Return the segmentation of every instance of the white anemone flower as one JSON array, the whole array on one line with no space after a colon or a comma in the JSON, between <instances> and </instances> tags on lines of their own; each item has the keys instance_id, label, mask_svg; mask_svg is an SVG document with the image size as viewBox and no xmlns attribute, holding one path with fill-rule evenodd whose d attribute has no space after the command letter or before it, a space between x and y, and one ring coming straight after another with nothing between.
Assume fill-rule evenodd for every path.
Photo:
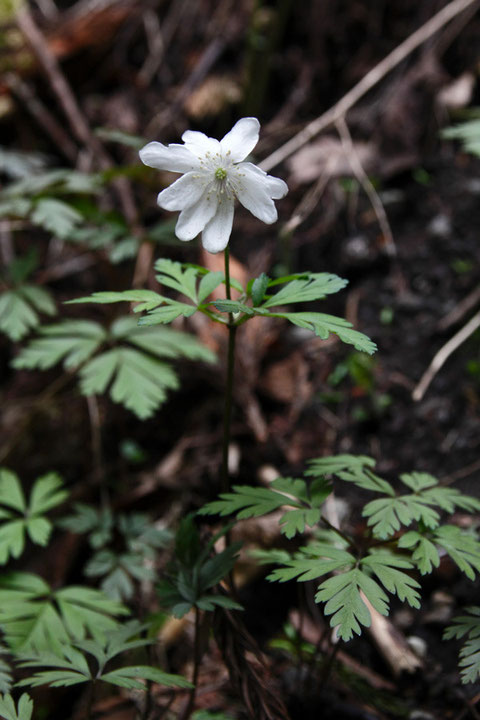
<instances>
[{"instance_id":1,"label":"white anemone flower","mask_svg":"<svg viewBox=\"0 0 480 720\"><path fill-rule=\"evenodd\" d=\"M278 217L274 201L283 198L289 189L283 180L268 175L254 164L244 161L258 142L260 125L256 118L248 117L239 120L220 142L200 132L188 130L182 136L183 144L170 144L166 146L158 142L149 142L139 153L143 163L156 169L182 173L182 176L158 195L158 206L169 211L181 211L174 231L181 241L191 241L201 232L203 247L212 254L223 251L227 246L232 230L235 198L256 217L267 224L274 223Z\"/></svg>"}]
</instances>

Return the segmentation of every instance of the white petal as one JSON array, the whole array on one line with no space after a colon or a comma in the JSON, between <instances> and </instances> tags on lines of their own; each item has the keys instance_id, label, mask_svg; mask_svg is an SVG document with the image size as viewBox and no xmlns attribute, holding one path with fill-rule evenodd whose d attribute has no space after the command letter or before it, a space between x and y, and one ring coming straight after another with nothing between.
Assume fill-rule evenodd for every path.
<instances>
[{"instance_id":1,"label":"white petal","mask_svg":"<svg viewBox=\"0 0 480 720\"><path fill-rule=\"evenodd\" d=\"M144 164L157 169L184 173L199 167L199 162L197 157L187 148L183 145L177 144L172 144L166 146L158 142L150 142L139 151L140 159Z\"/></svg>"},{"instance_id":2,"label":"white petal","mask_svg":"<svg viewBox=\"0 0 480 720\"><path fill-rule=\"evenodd\" d=\"M273 176L267 175L268 186L268 190L270 197L276 200L285 197L288 192L288 185L281 179Z\"/></svg>"},{"instance_id":3,"label":"white petal","mask_svg":"<svg viewBox=\"0 0 480 720\"><path fill-rule=\"evenodd\" d=\"M203 158L208 153L213 155L220 153L221 149L219 141L209 137L198 131L194 131L188 130L183 133L182 138L187 148L199 158Z\"/></svg>"},{"instance_id":4,"label":"white petal","mask_svg":"<svg viewBox=\"0 0 480 720\"><path fill-rule=\"evenodd\" d=\"M223 251L227 246L232 230L234 210L234 203L233 198L228 198L224 197L218 206L217 212L205 227L202 233L202 245L209 253L217 253Z\"/></svg>"},{"instance_id":5,"label":"white petal","mask_svg":"<svg viewBox=\"0 0 480 720\"><path fill-rule=\"evenodd\" d=\"M183 210L192 206L201 198L207 187L208 181L203 174L196 172L189 172L182 176L158 195L157 202L159 206L166 210L173 211Z\"/></svg>"},{"instance_id":6,"label":"white petal","mask_svg":"<svg viewBox=\"0 0 480 720\"><path fill-rule=\"evenodd\" d=\"M248 117L239 120L220 142L223 154L230 153L230 159L234 162L239 162L244 160L258 143L260 127L260 123L256 118Z\"/></svg>"},{"instance_id":7,"label":"white petal","mask_svg":"<svg viewBox=\"0 0 480 720\"><path fill-rule=\"evenodd\" d=\"M278 218L277 211L269 192L269 182L265 173L255 166L249 163L242 163L235 166L235 172L229 171L230 181L233 187L235 193L242 205L248 209L254 216L268 224L274 223Z\"/></svg>"},{"instance_id":8,"label":"white petal","mask_svg":"<svg viewBox=\"0 0 480 720\"><path fill-rule=\"evenodd\" d=\"M194 239L205 227L215 214L218 206L218 199L215 193L210 192L204 194L196 204L182 211L179 216L175 230L175 234L180 240L187 241Z\"/></svg>"}]
</instances>

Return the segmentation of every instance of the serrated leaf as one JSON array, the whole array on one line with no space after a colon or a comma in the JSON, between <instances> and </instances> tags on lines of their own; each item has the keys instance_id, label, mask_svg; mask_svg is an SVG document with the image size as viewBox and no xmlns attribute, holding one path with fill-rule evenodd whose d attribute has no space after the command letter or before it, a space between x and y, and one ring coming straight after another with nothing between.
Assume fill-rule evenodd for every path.
<instances>
[{"instance_id":1,"label":"serrated leaf","mask_svg":"<svg viewBox=\"0 0 480 720\"><path fill-rule=\"evenodd\" d=\"M390 537L403 526L409 526L414 520L423 522L428 528L434 528L438 526L440 519L438 512L431 507L428 502L421 497L413 495L406 495L397 497L379 498L366 504L361 515L368 518L368 525L372 527L373 534L380 539L386 539Z\"/></svg>"},{"instance_id":2,"label":"serrated leaf","mask_svg":"<svg viewBox=\"0 0 480 720\"><path fill-rule=\"evenodd\" d=\"M335 275L328 273L306 273L305 277L292 280L283 287L274 295L270 297L267 301L263 303L262 307L267 308L275 306L292 304L291 303L312 301L324 298L328 294L336 293L342 289L348 284L347 280L342 279Z\"/></svg>"},{"instance_id":3,"label":"serrated leaf","mask_svg":"<svg viewBox=\"0 0 480 720\"><path fill-rule=\"evenodd\" d=\"M220 494L219 499L205 505L198 511L200 515L217 514L224 516L235 513L238 519L244 519L252 517L257 517L272 512L286 504L301 508L301 505L282 493L273 490L269 488L257 488L249 486L233 486L232 491L234 492Z\"/></svg>"},{"instance_id":4,"label":"serrated leaf","mask_svg":"<svg viewBox=\"0 0 480 720\"><path fill-rule=\"evenodd\" d=\"M0 295L0 330L12 340L17 341L21 339L32 329L38 326L40 321L38 313L52 315L56 314L56 308L51 296L45 288L28 285L21 285L14 289L6 291Z\"/></svg>"},{"instance_id":5,"label":"serrated leaf","mask_svg":"<svg viewBox=\"0 0 480 720\"><path fill-rule=\"evenodd\" d=\"M434 567L438 567L440 563L440 558L434 543L429 539L416 531L409 531L400 537L398 541L398 547L410 549L414 548L411 557L413 562L416 564L422 575L431 573Z\"/></svg>"},{"instance_id":6,"label":"serrated leaf","mask_svg":"<svg viewBox=\"0 0 480 720\"><path fill-rule=\"evenodd\" d=\"M460 660L459 664L462 669L461 674L463 683L475 682L480 675L480 607L473 606L465 608L466 615L454 618L451 625L447 627L444 633L444 639L469 637L461 649L459 655Z\"/></svg>"},{"instance_id":7,"label":"serrated leaf","mask_svg":"<svg viewBox=\"0 0 480 720\"><path fill-rule=\"evenodd\" d=\"M0 717L6 720L30 720L33 712L33 701L25 692L20 698L17 709L11 695L7 694L0 696Z\"/></svg>"},{"instance_id":8,"label":"serrated leaf","mask_svg":"<svg viewBox=\"0 0 480 720\"><path fill-rule=\"evenodd\" d=\"M449 525L445 525L435 529L434 536L435 542L442 547L467 577L473 581L475 578L475 571L480 572L480 542L468 533L455 526Z\"/></svg>"},{"instance_id":9,"label":"serrated leaf","mask_svg":"<svg viewBox=\"0 0 480 720\"><path fill-rule=\"evenodd\" d=\"M334 316L321 313L309 312L296 312L294 313L271 313L277 317L283 317L295 325L313 332L322 339L327 339L331 333L335 333L342 342L353 345L358 351L365 352L372 355L377 349L376 344L365 335L357 330L352 329L352 325L345 319Z\"/></svg>"},{"instance_id":10,"label":"serrated leaf","mask_svg":"<svg viewBox=\"0 0 480 720\"><path fill-rule=\"evenodd\" d=\"M316 579L330 572L349 567L355 564L355 557L346 550L322 543L313 543L310 545L302 548L287 560L282 561L282 567L275 568L267 579L274 581L284 582L295 578L299 581L303 582Z\"/></svg>"},{"instance_id":11,"label":"serrated leaf","mask_svg":"<svg viewBox=\"0 0 480 720\"><path fill-rule=\"evenodd\" d=\"M112 601L99 591L82 587L66 587L54 592L42 579L35 575L17 572L0 577L0 623L7 643L12 649L27 651L33 650L40 651L58 648L74 639L82 639L88 631L95 637L103 637L105 633L117 627L117 622L113 617L128 612L123 606Z\"/></svg>"},{"instance_id":12,"label":"serrated leaf","mask_svg":"<svg viewBox=\"0 0 480 720\"><path fill-rule=\"evenodd\" d=\"M192 267L183 268L182 264L166 259L160 259L155 264L155 270L158 272L157 279L160 284L176 290L190 299L196 306L198 303L196 288L196 282L198 275L198 271Z\"/></svg>"},{"instance_id":13,"label":"serrated leaf","mask_svg":"<svg viewBox=\"0 0 480 720\"><path fill-rule=\"evenodd\" d=\"M13 473L5 469L0 469L0 506L11 508L14 512L0 508L0 564L7 562L10 556L16 558L23 552L25 545L25 536L27 532L32 541L44 546L48 541L52 526L49 520L43 517L43 513L62 502L68 494L61 487L62 481L56 474L52 473L36 480L27 505L18 477Z\"/></svg>"},{"instance_id":14,"label":"serrated leaf","mask_svg":"<svg viewBox=\"0 0 480 720\"><path fill-rule=\"evenodd\" d=\"M338 636L347 641L353 637L353 633L361 634L361 626L369 627L371 623L371 615L360 594L361 590L375 609L382 615L388 615L388 598L379 585L371 578L358 568L354 568L340 575L336 575L328 579L321 584L316 595L316 602L327 602L324 609L325 615L332 615L330 625L337 628Z\"/></svg>"},{"instance_id":15,"label":"serrated leaf","mask_svg":"<svg viewBox=\"0 0 480 720\"><path fill-rule=\"evenodd\" d=\"M135 312L139 312L154 309L166 301L166 298L153 291L145 289L135 289L124 291L101 291L93 293L89 296L72 299L65 304L80 304L84 303L107 304L122 302L138 303L135 308Z\"/></svg>"},{"instance_id":16,"label":"serrated leaf","mask_svg":"<svg viewBox=\"0 0 480 720\"><path fill-rule=\"evenodd\" d=\"M413 567L412 563L405 559L385 551L373 552L361 560L361 568L367 568L374 574L375 574L382 584L389 592L397 595L402 602L407 601L409 605L415 608L420 608L420 595L416 588L420 588L419 583L402 570L409 569Z\"/></svg>"},{"instance_id":17,"label":"serrated leaf","mask_svg":"<svg viewBox=\"0 0 480 720\"><path fill-rule=\"evenodd\" d=\"M203 276L200 282L198 290L198 302L201 303L224 281L224 272L209 272Z\"/></svg>"},{"instance_id":18,"label":"serrated leaf","mask_svg":"<svg viewBox=\"0 0 480 720\"><path fill-rule=\"evenodd\" d=\"M66 370L78 367L94 353L106 339L107 335L104 330L98 323L84 320L68 320L54 325L44 326L39 329L40 337L34 339L23 349L12 363L13 367L17 369L48 369L62 360Z\"/></svg>"},{"instance_id":19,"label":"serrated leaf","mask_svg":"<svg viewBox=\"0 0 480 720\"><path fill-rule=\"evenodd\" d=\"M167 673L155 667L138 665L136 666L123 667L105 674L101 676L102 681L122 687L139 689L143 690L145 687L145 683L138 682L137 678L168 687L191 688L192 684L181 676Z\"/></svg>"},{"instance_id":20,"label":"serrated leaf","mask_svg":"<svg viewBox=\"0 0 480 720\"><path fill-rule=\"evenodd\" d=\"M57 199L51 198L41 198L35 205L31 217L32 222L62 239L68 238L68 236L73 229L82 219L82 215L70 205Z\"/></svg>"}]
</instances>

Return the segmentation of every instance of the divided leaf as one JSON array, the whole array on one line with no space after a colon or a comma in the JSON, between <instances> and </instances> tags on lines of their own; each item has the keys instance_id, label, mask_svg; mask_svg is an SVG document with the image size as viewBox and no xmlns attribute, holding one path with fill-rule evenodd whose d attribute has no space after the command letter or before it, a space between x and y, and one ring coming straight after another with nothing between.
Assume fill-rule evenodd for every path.
<instances>
[{"instance_id":1,"label":"divided leaf","mask_svg":"<svg viewBox=\"0 0 480 720\"><path fill-rule=\"evenodd\" d=\"M150 417L166 399L168 390L177 389L179 384L177 375L171 365L158 359L164 357L170 359L183 357L210 362L214 361L214 354L192 336L169 328L140 328L132 315L116 319L108 333L97 323L90 321L65 321L56 325L40 328L40 337L32 340L13 362L15 368L44 369L50 367L62 360L66 369L77 369L81 393L87 396L104 393L109 389L111 400L122 404L143 419ZM93 356L107 340L117 346ZM149 302L148 297L143 295L144 301Z\"/></svg>"},{"instance_id":2,"label":"divided leaf","mask_svg":"<svg viewBox=\"0 0 480 720\"><path fill-rule=\"evenodd\" d=\"M27 693L23 693L19 700L17 708L11 695L7 694L0 696L0 717L4 720L30 720L33 712L33 702Z\"/></svg>"},{"instance_id":3,"label":"divided leaf","mask_svg":"<svg viewBox=\"0 0 480 720\"><path fill-rule=\"evenodd\" d=\"M51 521L44 517L44 513L63 502L68 494L62 487L62 480L54 473L50 473L36 480L27 504L18 476L12 472L0 467L0 564L5 564L10 557L17 558L22 554L25 546L25 537L27 533L33 542L45 546L48 541L52 527Z\"/></svg>"},{"instance_id":4,"label":"divided leaf","mask_svg":"<svg viewBox=\"0 0 480 720\"><path fill-rule=\"evenodd\" d=\"M0 624L7 643L13 650L40 651L56 649L65 644L70 644L72 639L81 640L89 633L95 638L103 638L107 632L116 628L118 624L114 617L129 613L122 605L109 599L100 591L89 588L73 586L53 591L47 583L38 576L29 573L15 572L0 577Z\"/></svg>"},{"instance_id":5,"label":"divided leaf","mask_svg":"<svg viewBox=\"0 0 480 720\"><path fill-rule=\"evenodd\" d=\"M284 286L275 294L262 303L262 307L266 308L300 302L305 302L323 299L326 295L335 293L343 289L348 283L348 281L330 273L306 273L303 275L298 275ZM270 282L269 287L276 285L281 281L286 279L281 278L277 281Z\"/></svg>"},{"instance_id":6,"label":"divided leaf","mask_svg":"<svg viewBox=\"0 0 480 720\"><path fill-rule=\"evenodd\" d=\"M56 306L50 294L45 288L32 285L20 285L14 289L8 290L0 295L0 330L8 336L13 341L21 340L30 330L37 327L40 323L39 312L51 316L56 314Z\"/></svg>"}]
</instances>

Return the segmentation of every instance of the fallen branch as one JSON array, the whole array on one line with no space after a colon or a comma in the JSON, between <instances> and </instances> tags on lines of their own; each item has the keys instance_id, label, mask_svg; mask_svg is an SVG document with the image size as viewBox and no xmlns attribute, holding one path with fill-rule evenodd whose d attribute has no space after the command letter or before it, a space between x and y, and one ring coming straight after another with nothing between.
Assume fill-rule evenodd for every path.
<instances>
[{"instance_id":1,"label":"fallen branch","mask_svg":"<svg viewBox=\"0 0 480 720\"><path fill-rule=\"evenodd\" d=\"M480 311L471 318L469 322L448 341L436 354L419 382L412 393L412 397L414 401L418 401L422 399L432 380L453 352L480 327Z\"/></svg>"},{"instance_id":2,"label":"fallen branch","mask_svg":"<svg viewBox=\"0 0 480 720\"><path fill-rule=\"evenodd\" d=\"M338 121L370 90L392 70L410 54L450 21L464 10L475 4L480 5L480 0L453 0L410 36L373 68L348 92L333 106L319 117L312 121L301 131L259 164L263 170L269 171L294 153L325 129Z\"/></svg>"}]
</instances>

